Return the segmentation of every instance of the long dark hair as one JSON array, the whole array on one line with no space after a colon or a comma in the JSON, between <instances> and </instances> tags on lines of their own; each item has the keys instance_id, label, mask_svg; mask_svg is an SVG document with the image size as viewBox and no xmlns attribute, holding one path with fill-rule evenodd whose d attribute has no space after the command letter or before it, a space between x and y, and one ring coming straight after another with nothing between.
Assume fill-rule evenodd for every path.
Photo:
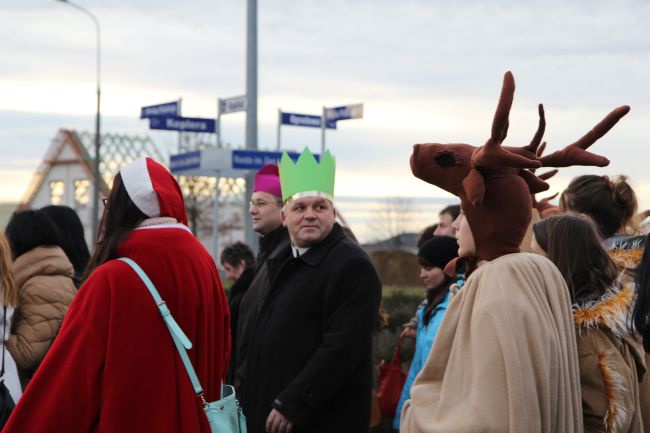
<instances>
[{"instance_id":1,"label":"long dark hair","mask_svg":"<svg viewBox=\"0 0 650 433\"><path fill-rule=\"evenodd\" d=\"M547 253L547 257L554 263L563 276L568 286L572 302L579 302L603 295L617 279L617 267L601 245L594 227L587 221L578 217L566 215L557 215L539 221L533 225L533 230L536 240L542 249Z\"/></svg>"},{"instance_id":2,"label":"long dark hair","mask_svg":"<svg viewBox=\"0 0 650 433\"><path fill-rule=\"evenodd\" d=\"M48 215L57 226L61 234L61 243L64 251L74 267L75 273L81 275L86 268L90 257L90 254L85 239L84 228L80 219L75 210L67 206L59 205L50 205L39 209Z\"/></svg>"},{"instance_id":3,"label":"long dark hair","mask_svg":"<svg viewBox=\"0 0 650 433\"><path fill-rule=\"evenodd\" d=\"M124 185L119 172L114 178L112 190L108 198L100 226L98 241L83 278L87 278L96 268L110 260L115 258L116 249L127 237L132 230L137 227L139 223L148 218L133 202L129 196Z\"/></svg>"},{"instance_id":4,"label":"long dark hair","mask_svg":"<svg viewBox=\"0 0 650 433\"><path fill-rule=\"evenodd\" d=\"M635 300L632 312L632 319L634 326L643 339L643 345L646 352L650 353L650 251L650 247L646 246L642 259L637 268L636 273L636 283ZM646 242L650 241L650 235L646 240Z\"/></svg>"},{"instance_id":5,"label":"long dark hair","mask_svg":"<svg viewBox=\"0 0 650 433\"><path fill-rule=\"evenodd\" d=\"M600 234L606 238L611 237L625 229L635 225L634 219L637 209L637 199L632 187L628 184L626 176L619 176L610 181L609 176L583 175L573 179L568 186L562 193L560 199L560 208L562 212L571 211L585 214L591 217L597 225Z\"/></svg>"},{"instance_id":6,"label":"long dark hair","mask_svg":"<svg viewBox=\"0 0 650 433\"><path fill-rule=\"evenodd\" d=\"M61 235L56 225L47 214L39 210L25 210L13 214L5 230L5 234L10 245L14 259L35 248L41 246L57 246L62 248Z\"/></svg>"},{"instance_id":7,"label":"long dark hair","mask_svg":"<svg viewBox=\"0 0 650 433\"><path fill-rule=\"evenodd\" d=\"M451 282L451 278L444 274L444 280L438 287L432 288L427 288L425 297L427 304L423 313L423 322L425 326L429 324L429 322L432 317L432 313L435 307L444 299L443 292L446 293ZM418 262L420 266L427 268L436 267L422 257L418 256ZM437 300L439 302L433 302Z\"/></svg>"}]
</instances>

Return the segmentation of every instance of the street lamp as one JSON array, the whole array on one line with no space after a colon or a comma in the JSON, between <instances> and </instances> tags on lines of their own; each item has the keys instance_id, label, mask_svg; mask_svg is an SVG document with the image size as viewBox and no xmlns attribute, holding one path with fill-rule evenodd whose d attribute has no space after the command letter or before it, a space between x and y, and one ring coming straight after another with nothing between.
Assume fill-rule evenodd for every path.
<instances>
[{"instance_id":1,"label":"street lamp","mask_svg":"<svg viewBox=\"0 0 650 433\"><path fill-rule=\"evenodd\" d=\"M98 235L99 215L99 202L100 180L101 177L99 168L100 158L100 93L100 28L99 23L95 16L89 11L81 6L67 0L55 0L60 2L65 3L83 12L91 18L96 27L97 40L96 61L97 87L96 110L95 145L95 153L93 170L94 174L94 192L92 206L92 213L91 217L92 227L92 236L94 241L97 241Z\"/></svg>"}]
</instances>

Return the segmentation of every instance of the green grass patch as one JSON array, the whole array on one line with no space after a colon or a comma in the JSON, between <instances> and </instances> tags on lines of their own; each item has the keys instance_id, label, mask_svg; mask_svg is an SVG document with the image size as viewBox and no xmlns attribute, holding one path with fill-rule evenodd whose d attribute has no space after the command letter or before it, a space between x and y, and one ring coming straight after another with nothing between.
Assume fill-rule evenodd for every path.
<instances>
[{"instance_id":1,"label":"green grass patch","mask_svg":"<svg viewBox=\"0 0 650 433\"><path fill-rule=\"evenodd\" d=\"M416 296L420 296L424 299L425 293L424 288L419 286L395 286L389 285L387 286L383 286L382 291L382 297L386 298L391 297L396 294L400 294Z\"/></svg>"}]
</instances>

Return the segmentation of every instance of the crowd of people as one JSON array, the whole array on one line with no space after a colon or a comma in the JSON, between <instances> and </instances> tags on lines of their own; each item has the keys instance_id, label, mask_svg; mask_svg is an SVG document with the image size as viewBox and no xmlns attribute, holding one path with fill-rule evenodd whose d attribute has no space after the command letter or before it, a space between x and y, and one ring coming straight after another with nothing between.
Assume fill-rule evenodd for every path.
<instances>
[{"instance_id":1,"label":"crowd of people","mask_svg":"<svg viewBox=\"0 0 650 433\"><path fill-rule=\"evenodd\" d=\"M257 172L249 207L254 231L260 236L257 253L240 241L224 248L218 260L231 287L225 291L214 259L190 232L181 188L165 167L147 157L123 166L116 175L101 220L99 238L91 251L85 246L83 226L73 209L61 205L15 212L0 239L0 276L3 304L3 384L17 406L3 408L5 432L182 432L235 431L206 416L211 403L225 400L234 386L240 430L254 433L367 432L370 427L373 380L372 340L380 309L382 284L375 266L348 229L338 222L334 198L335 160L328 151L317 161L307 148L295 162L286 153L278 164L267 164ZM461 203L441 210L436 223L423 229L416 247L424 298L399 337L414 339L415 349L392 421L392 429L407 433L442 432L571 432L639 433L650 430L650 384L646 372L650 347L650 253L645 248L647 237L640 231L636 195L625 177L580 175L560 194L558 207L534 197L548 186L534 170L544 167L603 166L607 160L586 150L628 112L626 107L615 110L579 141L563 150L542 157L543 109L534 139L526 148L503 148L515 80L507 73L488 142L484 146L427 144L415 146L411 159L412 174L457 196ZM151 298L153 285L161 299Z\"/></svg>"}]
</instances>

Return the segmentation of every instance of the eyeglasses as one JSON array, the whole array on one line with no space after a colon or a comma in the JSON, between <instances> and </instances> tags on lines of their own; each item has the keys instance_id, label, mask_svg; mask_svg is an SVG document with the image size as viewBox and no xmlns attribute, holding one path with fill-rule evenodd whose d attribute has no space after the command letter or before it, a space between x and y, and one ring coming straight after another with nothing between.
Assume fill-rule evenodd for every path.
<instances>
[{"instance_id":1,"label":"eyeglasses","mask_svg":"<svg viewBox=\"0 0 650 433\"><path fill-rule=\"evenodd\" d=\"M272 203L270 203L262 200L255 200L254 202L252 199L249 203L250 207L252 208L261 209L267 206Z\"/></svg>"}]
</instances>

